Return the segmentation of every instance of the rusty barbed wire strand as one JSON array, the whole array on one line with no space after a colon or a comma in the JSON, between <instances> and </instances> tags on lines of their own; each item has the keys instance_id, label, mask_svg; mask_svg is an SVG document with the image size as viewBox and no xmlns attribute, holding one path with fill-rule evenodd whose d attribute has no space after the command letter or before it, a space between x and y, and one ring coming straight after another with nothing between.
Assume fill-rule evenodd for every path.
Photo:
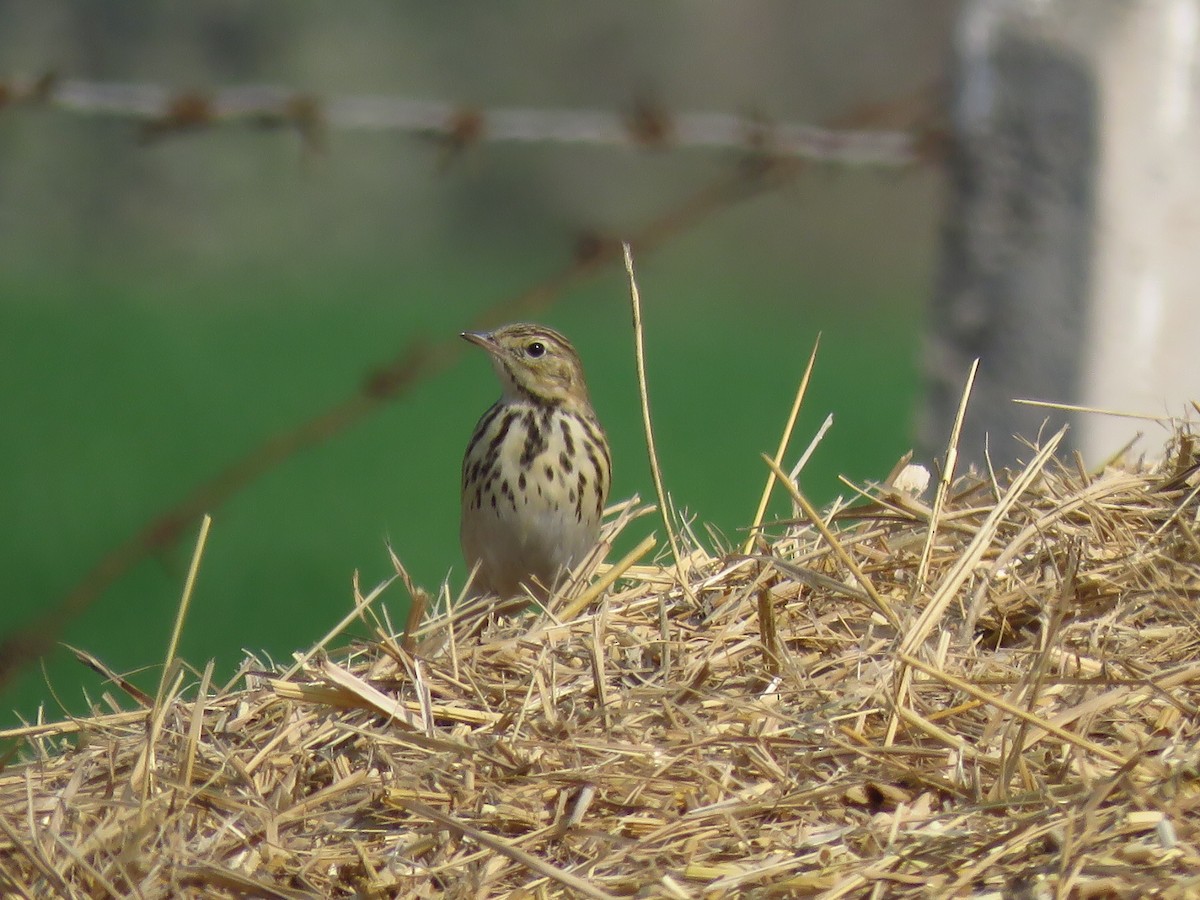
<instances>
[{"instance_id":1,"label":"rusty barbed wire strand","mask_svg":"<svg viewBox=\"0 0 1200 900\"><path fill-rule=\"evenodd\" d=\"M437 140L459 147L485 141L764 152L776 156L853 165L896 167L911 164L920 151L912 133L905 131L840 129L773 121L764 116L705 112L672 114L644 100L625 112L542 108L499 108L486 109L386 95L322 95L275 85L247 85L208 90L180 90L150 83L86 81L45 75L32 79L11 78L0 82L0 105L37 104L70 113L129 119L140 123L147 139L215 126L292 127L309 143L320 146L327 131L392 131Z\"/></svg>"}]
</instances>

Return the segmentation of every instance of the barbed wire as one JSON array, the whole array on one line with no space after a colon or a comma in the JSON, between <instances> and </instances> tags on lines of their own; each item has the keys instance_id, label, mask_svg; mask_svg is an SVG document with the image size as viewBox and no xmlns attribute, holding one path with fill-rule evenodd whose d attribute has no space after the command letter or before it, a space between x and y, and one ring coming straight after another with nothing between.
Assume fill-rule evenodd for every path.
<instances>
[{"instance_id":1,"label":"barbed wire","mask_svg":"<svg viewBox=\"0 0 1200 900\"><path fill-rule=\"evenodd\" d=\"M228 125L294 128L307 142L320 147L327 131L375 131L405 133L462 146L484 142L575 144L596 146L748 151L774 156L853 165L896 167L911 164L919 152L917 136L905 131L843 130L772 121L762 116L706 112L671 114L648 103L638 103L625 112L540 108L482 108L382 95L322 95L274 85L248 85L206 90L177 90L151 83L86 81L45 75L34 79L16 78L0 81L0 105L39 105L65 112L125 118L139 122L147 138L201 128Z\"/></svg>"}]
</instances>

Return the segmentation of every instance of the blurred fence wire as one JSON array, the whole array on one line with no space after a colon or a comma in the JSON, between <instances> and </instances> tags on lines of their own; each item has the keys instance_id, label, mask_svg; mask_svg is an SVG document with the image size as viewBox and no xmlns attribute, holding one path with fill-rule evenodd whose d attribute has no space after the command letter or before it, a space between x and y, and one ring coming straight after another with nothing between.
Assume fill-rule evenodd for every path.
<instances>
[{"instance_id":1,"label":"blurred fence wire","mask_svg":"<svg viewBox=\"0 0 1200 900\"><path fill-rule=\"evenodd\" d=\"M894 167L911 164L919 152L917 137L909 131L839 129L773 121L756 114L738 115L709 112L671 114L649 103L637 103L624 112L573 109L501 108L486 109L386 95L322 95L280 86L252 85L206 90L176 90L156 84L60 79L48 74L34 79L13 78L0 82L0 105L38 105L69 113L125 118L141 123L146 137L215 126L291 127L318 147L325 131L388 131L463 145L479 142L505 142L740 151L847 165Z\"/></svg>"}]
</instances>

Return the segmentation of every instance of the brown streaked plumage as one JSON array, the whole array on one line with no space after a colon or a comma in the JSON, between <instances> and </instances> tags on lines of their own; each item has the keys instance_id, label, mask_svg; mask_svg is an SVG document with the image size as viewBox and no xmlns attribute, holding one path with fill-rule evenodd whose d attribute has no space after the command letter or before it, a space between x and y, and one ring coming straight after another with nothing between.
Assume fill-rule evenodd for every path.
<instances>
[{"instance_id":1,"label":"brown streaked plumage","mask_svg":"<svg viewBox=\"0 0 1200 900\"><path fill-rule=\"evenodd\" d=\"M527 588L543 599L549 589L596 545L611 478L611 460L606 437L593 411L578 354L567 339L555 330L534 324L511 324L487 333L469 331L461 336L488 352L503 389L500 399L479 419L463 460L461 542L468 567L477 567L473 592L508 598L523 594Z\"/></svg>"}]
</instances>

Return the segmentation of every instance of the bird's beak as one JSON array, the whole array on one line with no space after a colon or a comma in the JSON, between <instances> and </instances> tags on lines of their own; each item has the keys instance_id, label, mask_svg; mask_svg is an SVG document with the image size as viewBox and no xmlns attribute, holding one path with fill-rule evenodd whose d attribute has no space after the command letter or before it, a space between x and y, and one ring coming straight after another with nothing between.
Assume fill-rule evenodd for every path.
<instances>
[{"instance_id":1,"label":"bird's beak","mask_svg":"<svg viewBox=\"0 0 1200 900\"><path fill-rule=\"evenodd\" d=\"M496 346L492 338L491 333L485 332L463 332L460 336L465 340L473 344L482 348L490 353L495 351Z\"/></svg>"}]
</instances>

